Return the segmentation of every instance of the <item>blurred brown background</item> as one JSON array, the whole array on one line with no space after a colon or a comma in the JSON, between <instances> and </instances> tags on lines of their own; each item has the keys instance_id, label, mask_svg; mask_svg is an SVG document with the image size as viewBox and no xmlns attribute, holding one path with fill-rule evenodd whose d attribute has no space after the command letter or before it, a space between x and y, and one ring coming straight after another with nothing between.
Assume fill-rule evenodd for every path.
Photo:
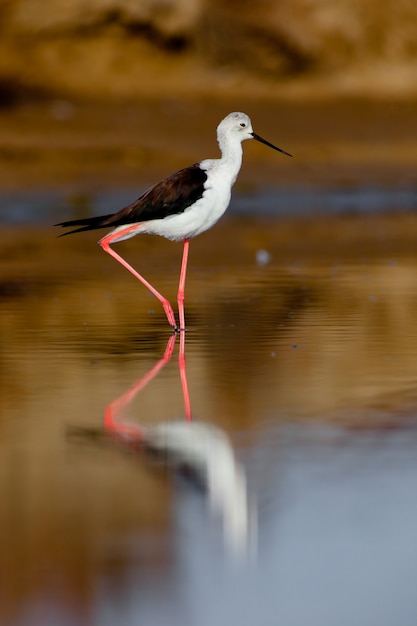
<instances>
[{"instance_id":1,"label":"blurred brown background","mask_svg":"<svg viewBox=\"0 0 417 626\"><path fill-rule=\"evenodd\" d=\"M313 3L303 0L228 0L0 0L0 149L1 187L14 189L67 184L76 186L149 184L172 170L216 153L214 127L229 110L243 110L252 116L256 131L296 155L297 165L281 158L277 169L276 158L262 147L251 147L245 159L250 165L242 178L250 185L261 178L266 183L310 183L329 184L368 182L395 186L415 183L417 125L415 121L417 86L417 5L409 0L339 0L319 0Z\"/></svg>"},{"instance_id":2,"label":"blurred brown background","mask_svg":"<svg viewBox=\"0 0 417 626\"><path fill-rule=\"evenodd\" d=\"M238 91L243 94L283 95L305 93L314 96L344 92L391 95L415 94L417 85L417 5L410 0L338 0L319 0L313 3L307 0L230 0L226 2L219 0L1 0L0 75L3 99L16 97L24 92L106 98L113 97L140 98L146 95L164 94L172 90L177 94L205 93L211 95Z\"/></svg>"}]
</instances>

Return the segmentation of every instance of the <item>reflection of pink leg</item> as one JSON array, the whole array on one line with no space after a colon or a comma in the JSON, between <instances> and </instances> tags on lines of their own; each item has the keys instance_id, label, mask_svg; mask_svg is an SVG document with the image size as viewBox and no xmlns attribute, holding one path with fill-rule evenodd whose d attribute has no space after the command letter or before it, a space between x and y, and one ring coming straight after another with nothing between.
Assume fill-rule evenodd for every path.
<instances>
[{"instance_id":1,"label":"reflection of pink leg","mask_svg":"<svg viewBox=\"0 0 417 626\"><path fill-rule=\"evenodd\" d=\"M175 333L169 339L163 357L156 363L152 369L148 372L126 392L107 406L105 410L104 423L104 427L107 432L119 439L130 440L135 443L139 443L143 441L143 432L140 426L126 422L119 422L120 414L125 406L129 404L134 398L138 392L142 390L158 373L169 361L173 353L176 339Z\"/></svg>"},{"instance_id":2,"label":"reflection of pink leg","mask_svg":"<svg viewBox=\"0 0 417 626\"><path fill-rule=\"evenodd\" d=\"M192 417L191 412L191 406L189 394L187 378L186 371L185 348L185 331L181 331L180 336L179 365L180 374L183 393L185 409L186 419L187 421L191 421Z\"/></svg>"},{"instance_id":3,"label":"reflection of pink leg","mask_svg":"<svg viewBox=\"0 0 417 626\"><path fill-rule=\"evenodd\" d=\"M115 233L111 233L100 240L99 243L103 250L109 254L125 267L130 272L157 297L162 304L169 323L174 329L177 327L172 307L168 300L163 296L145 279L126 261L110 247L110 245L129 233L133 227L126 227L126 230L118 231Z\"/></svg>"},{"instance_id":4,"label":"reflection of pink leg","mask_svg":"<svg viewBox=\"0 0 417 626\"><path fill-rule=\"evenodd\" d=\"M185 239L184 242L183 255L180 276L177 298L179 311L180 327L181 331L185 330L185 317L184 304L185 284L187 268L189 245L189 239Z\"/></svg>"}]
</instances>

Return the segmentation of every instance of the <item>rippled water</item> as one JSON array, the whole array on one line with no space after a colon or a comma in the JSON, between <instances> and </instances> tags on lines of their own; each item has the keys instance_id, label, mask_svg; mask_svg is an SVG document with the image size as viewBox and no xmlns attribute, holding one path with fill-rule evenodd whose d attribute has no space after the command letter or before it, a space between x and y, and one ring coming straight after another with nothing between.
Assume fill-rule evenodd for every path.
<instances>
[{"instance_id":1,"label":"rippled water","mask_svg":"<svg viewBox=\"0 0 417 626\"><path fill-rule=\"evenodd\" d=\"M57 240L52 227L3 228L0 291L1 320L0 485L1 623L21 625L206 624L414 624L416 615L417 527L417 258L413 242L415 216L403 213L393 216L297 220L292 218L228 219L192 244L186 296L187 331L185 337L186 370L179 359L180 337L173 339L159 303L95 245L95 234ZM174 303L181 246L145 236L120 245L118 249ZM181 373L187 377L193 422L187 426L205 425L193 438L181 427L186 418ZM161 456L144 448L142 436L163 451Z\"/></svg>"}]
</instances>

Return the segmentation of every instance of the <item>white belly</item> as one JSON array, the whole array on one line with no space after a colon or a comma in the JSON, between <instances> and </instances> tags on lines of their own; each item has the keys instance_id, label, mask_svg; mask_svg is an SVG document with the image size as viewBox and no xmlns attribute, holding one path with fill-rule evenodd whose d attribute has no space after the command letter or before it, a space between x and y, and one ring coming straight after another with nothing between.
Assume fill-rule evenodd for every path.
<instances>
[{"instance_id":1,"label":"white belly","mask_svg":"<svg viewBox=\"0 0 417 626\"><path fill-rule=\"evenodd\" d=\"M160 235L172 240L177 241L195 237L212 227L216 223L226 210L230 201L230 197L218 199L213 191L208 189L200 200L180 214L173 215L163 220L157 220L148 222L143 224L144 229L143 232Z\"/></svg>"}]
</instances>

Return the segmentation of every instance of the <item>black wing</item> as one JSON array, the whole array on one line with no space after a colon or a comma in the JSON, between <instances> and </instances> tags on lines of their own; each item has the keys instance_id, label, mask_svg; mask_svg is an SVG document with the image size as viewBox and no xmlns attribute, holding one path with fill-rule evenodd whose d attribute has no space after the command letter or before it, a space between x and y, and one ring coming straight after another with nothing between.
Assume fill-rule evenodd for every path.
<instances>
[{"instance_id":1,"label":"black wing","mask_svg":"<svg viewBox=\"0 0 417 626\"><path fill-rule=\"evenodd\" d=\"M63 222L55 225L63 227L79 226L80 228L65 233L61 236L83 231L114 227L134 223L147 221L155 219L162 219L170 215L181 213L201 198L204 192L204 185L207 179L207 174L197 163L173 174L150 188L134 202L116 213L107 215Z\"/></svg>"}]
</instances>

